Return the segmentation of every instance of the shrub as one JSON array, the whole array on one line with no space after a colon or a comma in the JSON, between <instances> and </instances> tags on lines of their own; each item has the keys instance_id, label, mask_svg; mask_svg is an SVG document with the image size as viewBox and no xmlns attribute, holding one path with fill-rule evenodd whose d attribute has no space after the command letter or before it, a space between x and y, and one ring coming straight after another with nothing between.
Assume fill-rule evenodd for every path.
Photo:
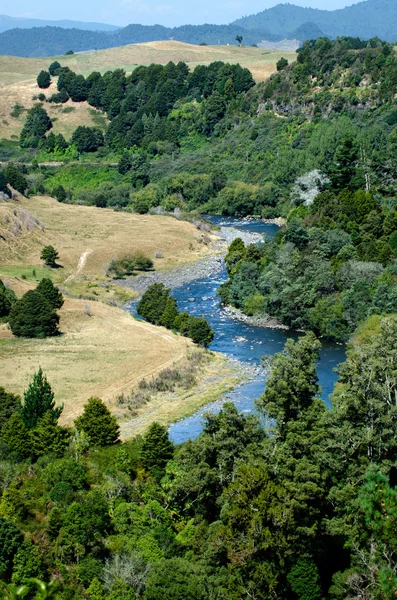
<instances>
[{"instance_id":1,"label":"shrub","mask_svg":"<svg viewBox=\"0 0 397 600\"><path fill-rule=\"evenodd\" d=\"M198 317L191 317L189 323L188 335L195 343L202 346L207 347L212 343L214 336L214 332L211 328L209 324L204 318Z\"/></svg>"},{"instance_id":2,"label":"shrub","mask_svg":"<svg viewBox=\"0 0 397 600\"><path fill-rule=\"evenodd\" d=\"M50 75L55 76L57 76L59 73L59 69L61 69L61 65L58 61L54 61L49 67L49 71Z\"/></svg>"},{"instance_id":3,"label":"shrub","mask_svg":"<svg viewBox=\"0 0 397 600\"><path fill-rule=\"evenodd\" d=\"M116 278L121 278L133 274L137 270L141 270L145 271L153 268L153 261L143 253L139 251L135 252L135 253L127 255L122 258L111 261L108 270L108 276L112 276Z\"/></svg>"},{"instance_id":4,"label":"shrub","mask_svg":"<svg viewBox=\"0 0 397 600\"><path fill-rule=\"evenodd\" d=\"M37 83L40 89L46 89L50 87L51 83L51 78L49 72L42 70L39 74L37 78Z\"/></svg>"},{"instance_id":5,"label":"shrub","mask_svg":"<svg viewBox=\"0 0 397 600\"><path fill-rule=\"evenodd\" d=\"M13 305L17 299L13 291L5 287L4 283L0 279L0 318L8 317L9 314Z\"/></svg>"},{"instance_id":6,"label":"shrub","mask_svg":"<svg viewBox=\"0 0 397 600\"><path fill-rule=\"evenodd\" d=\"M26 189L28 185L26 178L23 174L18 168L13 165L8 165L4 173L6 180L8 184L19 192L23 194Z\"/></svg>"}]
</instances>

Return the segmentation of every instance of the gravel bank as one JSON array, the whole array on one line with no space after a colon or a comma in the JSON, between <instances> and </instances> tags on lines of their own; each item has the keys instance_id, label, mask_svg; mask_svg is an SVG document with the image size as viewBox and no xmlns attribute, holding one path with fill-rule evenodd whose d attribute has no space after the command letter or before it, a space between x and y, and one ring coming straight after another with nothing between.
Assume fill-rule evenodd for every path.
<instances>
[{"instance_id":1,"label":"gravel bank","mask_svg":"<svg viewBox=\"0 0 397 600\"><path fill-rule=\"evenodd\" d=\"M223 270L224 262L224 258L227 252L228 247L234 239L241 237L245 244L257 243L263 239L259 233L244 232L234 228L222 227L218 233L220 239L214 243L212 255L204 259L191 264L181 266L168 272L156 272L140 275L136 277L117 281L118 285L129 288L141 295L154 283L162 283L167 288L171 289L183 286L194 280L208 277L216 274Z\"/></svg>"},{"instance_id":2,"label":"gravel bank","mask_svg":"<svg viewBox=\"0 0 397 600\"><path fill-rule=\"evenodd\" d=\"M288 330L289 328L281 323L276 319L269 316L270 315L254 316L247 316L241 311L233 307L229 306L224 306L223 310L227 315L246 324L258 327L262 327L272 329Z\"/></svg>"}]
</instances>

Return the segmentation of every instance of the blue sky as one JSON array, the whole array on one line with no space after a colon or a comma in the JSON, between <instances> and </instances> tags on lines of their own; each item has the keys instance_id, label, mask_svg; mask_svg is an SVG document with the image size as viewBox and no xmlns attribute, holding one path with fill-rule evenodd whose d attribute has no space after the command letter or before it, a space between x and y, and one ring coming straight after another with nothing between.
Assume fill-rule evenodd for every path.
<instances>
[{"instance_id":1,"label":"blue sky","mask_svg":"<svg viewBox=\"0 0 397 600\"><path fill-rule=\"evenodd\" d=\"M64 2L54 2L54 0L15 0L10 4L0 0L0 13L6 14L10 16L52 19L70 19L84 21L104 22L119 25L126 25L130 23L159 24L170 26L190 23L194 24L211 23L228 23L244 15L256 13L280 3L276 0L210 0L68 0ZM289 0L291 4L331 10L354 4L358 0Z\"/></svg>"}]
</instances>

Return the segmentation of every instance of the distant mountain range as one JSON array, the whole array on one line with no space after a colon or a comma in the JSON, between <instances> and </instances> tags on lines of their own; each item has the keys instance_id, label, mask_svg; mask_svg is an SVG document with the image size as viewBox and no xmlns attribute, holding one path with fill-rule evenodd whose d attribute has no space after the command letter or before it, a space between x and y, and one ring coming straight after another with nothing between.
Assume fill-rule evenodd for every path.
<instances>
[{"instance_id":1,"label":"distant mountain range","mask_svg":"<svg viewBox=\"0 0 397 600\"><path fill-rule=\"evenodd\" d=\"M369 39L377 36L386 41L393 42L397 41L397 0L369 0L341 9L331 11L301 7L290 4L280 4L257 14L236 20L233 25L240 26L248 30L254 29L259 30L265 29L281 37L288 37L291 32L295 32L303 27L316 27L327 37L334 38L341 36L359 37L363 39Z\"/></svg>"},{"instance_id":2,"label":"distant mountain range","mask_svg":"<svg viewBox=\"0 0 397 600\"><path fill-rule=\"evenodd\" d=\"M26 29L37 27L46 27L44 26L60 27L66 29L74 28L82 30L95 31L114 31L120 28L116 26L107 24L92 22L84 22L68 20L62 20L56 21L27 18L22 18L12 17L5 15L0 15L0 33L9 30L17 28Z\"/></svg>"},{"instance_id":3,"label":"distant mountain range","mask_svg":"<svg viewBox=\"0 0 397 600\"><path fill-rule=\"evenodd\" d=\"M146 26L134 24L122 28L94 23L76 23L63 21L54 26L54 22L46 22L52 26L28 28L24 25L0 33L0 54L30 57L39 57L61 55L70 50L77 52L108 48L136 43L171 39L194 44L235 44L236 35L241 35L246 45L256 44L262 46L269 43L279 45L281 40L287 40L286 45L293 39L299 42L324 36L332 38L340 36L349 36L367 39L377 36L386 41L395 42L397 38L397 0L368 0L345 8L331 11L299 7L291 4L280 4L255 15L244 17L228 25L212 25L208 24L197 26L190 25L174 28L159 26ZM0 30L5 21L13 18L0 16ZM74 27L65 27L66 23L71 23ZM35 20L23 20L24 24Z\"/></svg>"}]
</instances>

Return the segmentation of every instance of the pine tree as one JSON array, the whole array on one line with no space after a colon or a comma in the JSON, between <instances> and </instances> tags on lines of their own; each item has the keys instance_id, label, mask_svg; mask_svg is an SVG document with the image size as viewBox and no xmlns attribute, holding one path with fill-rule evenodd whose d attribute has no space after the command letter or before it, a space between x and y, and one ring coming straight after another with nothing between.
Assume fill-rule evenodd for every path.
<instances>
[{"instance_id":1,"label":"pine tree","mask_svg":"<svg viewBox=\"0 0 397 600\"><path fill-rule=\"evenodd\" d=\"M0 432L2 427L8 420L12 415L20 410L21 406L21 402L19 396L9 393L7 393L3 387L0 387Z\"/></svg>"},{"instance_id":2,"label":"pine tree","mask_svg":"<svg viewBox=\"0 0 397 600\"><path fill-rule=\"evenodd\" d=\"M141 458L144 468L150 471L154 472L163 470L168 462L173 456L174 448L172 443L169 438L167 428L155 422L149 428L144 438L141 454Z\"/></svg>"},{"instance_id":3,"label":"pine tree","mask_svg":"<svg viewBox=\"0 0 397 600\"><path fill-rule=\"evenodd\" d=\"M33 376L33 380L24 394L24 399L21 411L21 418L27 428L32 429L36 427L40 419L42 419L47 412L49 412L55 424L62 413L63 407L55 407L54 394L41 368L39 368L38 372Z\"/></svg>"},{"instance_id":4,"label":"pine tree","mask_svg":"<svg viewBox=\"0 0 397 600\"><path fill-rule=\"evenodd\" d=\"M59 290L52 282L49 278L43 278L37 287L35 292L38 292L46 299L53 309L59 309L63 306L64 302L63 296Z\"/></svg>"},{"instance_id":5,"label":"pine tree","mask_svg":"<svg viewBox=\"0 0 397 600\"><path fill-rule=\"evenodd\" d=\"M88 439L91 446L106 446L111 445L117 442L119 437L119 427L116 419L111 413L101 399L93 397L89 399L87 404L85 405L83 414L75 420L75 429L84 431Z\"/></svg>"},{"instance_id":6,"label":"pine tree","mask_svg":"<svg viewBox=\"0 0 397 600\"><path fill-rule=\"evenodd\" d=\"M57 251L52 245L48 245L43 248L41 254L40 258L44 261L46 265L53 268L56 266L56 261L59 259L59 255Z\"/></svg>"},{"instance_id":7,"label":"pine tree","mask_svg":"<svg viewBox=\"0 0 397 600\"><path fill-rule=\"evenodd\" d=\"M55 336L59 334L58 325L59 321L59 317L55 311L45 298L41 294L34 290L29 290L21 299L14 303L11 309L9 319L9 324L12 332L16 337L41 338Z\"/></svg>"}]
</instances>

